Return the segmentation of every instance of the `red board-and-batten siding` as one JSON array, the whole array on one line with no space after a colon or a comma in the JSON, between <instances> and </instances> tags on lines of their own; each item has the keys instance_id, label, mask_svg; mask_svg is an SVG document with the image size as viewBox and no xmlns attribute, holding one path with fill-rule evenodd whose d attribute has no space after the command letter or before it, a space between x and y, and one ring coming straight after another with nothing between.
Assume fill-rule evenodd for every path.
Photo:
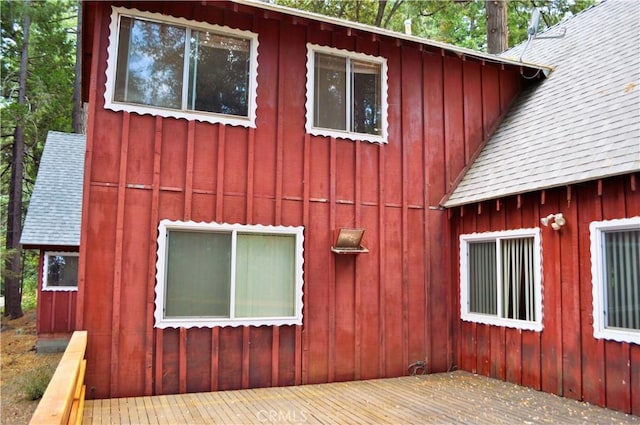
<instances>
[{"instance_id":1,"label":"red board-and-batten siding","mask_svg":"<svg viewBox=\"0 0 640 425\"><path fill-rule=\"evenodd\" d=\"M165 2L160 12L256 32L259 36L257 129L249 129L105 110L103 100L110 7L98 2L87 7L94 23L89 99L90 103L77 326L89 330L87 385L90 397L113 397L315 383L405 375L410 362L426 359L428 371L445 371L455 365L455 289L442 282L450 282L448 215L435 207L519 91L522 81L519 69L464 58L406 42L225 3ZM305 226L303 326L169 329L153 328L157 225L163 219ZM389 143L384 145L305 135L306 45L310 42L388 58L389 108ZM336 256L330 252L334 228L355 226L366 228L364 244L371 252L357 256ZM123 4L143 10L156 6L151 2Z\"/></svg>"},{"instance_id":2,"label":"red board-and-batten siding","mask_svg":"<svg viewBox=\"0 0 640 425\"><path fill-rule=\"evenodd\" d=\"M522 331L461 321L458 328L458 361L461 369L509 381L545 391L631 413L640 416L640 345L597 339L593 337L593 305L589 226L591 222L636 216L640 215L640 173L585 183L453 209L451 223L454 235L500 230L541 227L543 274L543 332ZM540 225L540 218L556 212L564 213L567 223L559 232ZM452 264L453 286L457 298L459 283L457 270L458 264ZM452 258L459 258L458 247L451 246Z\"/></svg>"},{"instance_id":3,"label":"red board-and-batten siding","mask_svg":"<svg viewBox=\"0 0 640 425\"><path fill-rule=\"evenodd\" d=\"M74 330L76 325L77 291L43 290L43 275L45 251L66 251L58 247L51 247L51 249L40 249L38 272L37 313L36 331L39 339L50 339L63 338L68 339Z\"/></svg>"}]
</instances>

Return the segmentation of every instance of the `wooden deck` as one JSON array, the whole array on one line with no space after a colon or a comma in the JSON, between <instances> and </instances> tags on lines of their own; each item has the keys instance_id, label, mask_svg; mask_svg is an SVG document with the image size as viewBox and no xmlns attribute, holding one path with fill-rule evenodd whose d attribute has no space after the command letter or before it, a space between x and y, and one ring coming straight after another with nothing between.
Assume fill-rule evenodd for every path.
<instances>
[{"instance_id":1,"label":"wooden deck","mask_svg":"<svg viewBox=\"0 0 640 425\"><path fill-rule=\"evenodd\" d=\"M625 414L465 372L455 372L423 376L302 386L145 397L98 400L86 401L83 424L259 424L272 423L315 424L357 424L373 423L396 424L441 424L458 423L481 424L551 423L566 424L640 424L640 417Z\"/></svg>"}]
</instances>

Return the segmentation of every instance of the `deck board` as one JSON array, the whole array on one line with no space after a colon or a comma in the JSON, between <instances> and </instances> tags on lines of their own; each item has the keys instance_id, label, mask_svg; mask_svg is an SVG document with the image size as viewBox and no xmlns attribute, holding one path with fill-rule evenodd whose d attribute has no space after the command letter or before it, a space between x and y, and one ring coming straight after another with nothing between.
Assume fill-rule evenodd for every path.
<instances>
[{"instance_id":1,"label":"deck board","mask_svg":"<svg viewBox=\"0 0 640 425\"><path fill-rule=\"evenodd\" d=\"M541 392L509 383L464 372L454 372L421 376L299 386L171 395L103 400L87 400L83 417L86 424L126 423L143 424L348 424L386 423L391 424L432 424L453 423L486 424L539 423L580 424L587 423L603 423L636 424L640 422L638 417Z\"/></svg>"}]
</instances>

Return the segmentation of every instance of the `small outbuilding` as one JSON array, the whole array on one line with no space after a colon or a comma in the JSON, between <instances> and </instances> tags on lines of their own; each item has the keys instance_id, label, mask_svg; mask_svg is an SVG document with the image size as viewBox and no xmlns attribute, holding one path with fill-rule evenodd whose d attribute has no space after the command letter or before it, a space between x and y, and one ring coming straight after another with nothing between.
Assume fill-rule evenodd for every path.
<instances>
[{"instance_id":1,"label":"small outbuilding","mask_svg":"<svg viewBox=\"0 0 640 425\"><path fill-rule=\"evenodd\" d=\"M39 265L37 299L37 352L60 351L65 347L75 327L80 237L85 149L87 140L84 135L50 131L47 136L21 237L21 243L25 249L37 249L39 253Z\"/></svg>"}]
</instances>

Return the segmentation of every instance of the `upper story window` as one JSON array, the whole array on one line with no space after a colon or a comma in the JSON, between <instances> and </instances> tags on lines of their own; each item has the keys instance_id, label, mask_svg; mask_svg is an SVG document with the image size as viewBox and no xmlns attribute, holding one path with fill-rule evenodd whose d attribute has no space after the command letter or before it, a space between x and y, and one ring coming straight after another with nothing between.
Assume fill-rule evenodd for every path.
<instances>
[{"instance_id":1,"label":"upper story window","mask_svg":"<svg viewBox=\"0 0 640 425\"><path fill-rule=\"evenodd\" d=\"M208 122L255 127L257 71L257 34L249 32L141 11L114 7L111 19L105 107L110 109L179 118L194 119Z\"/></svg>"},{"instance_id":2,"label":"upper story window","mask_svg":"<svg viewBox=\"0 0 640 425\"><path fill-rule=\"evenodd\" d=\"M466 321L538 331L542 331L542 300L540 238L539 229L522 229L518 230L464 235L460 235L461 318Z\"/></svg>"},{"instance_id":3,"label":"upper story window","mask_svg":"<svg viewBox=\"0 0 640 425\"><path fill-rule=\"evenodd\" d=\"M593 222L590 225L592 273L593 285L593 315L594 337L632 343L640 344L640 217L633 218Z\"/></svg>"},{"instance_id":4,"label":"upper story window","mask_svg":"<svg viewBox=\"0 0 640 425\"><path fill-rule=\"evenodd\" d=\"M306 131L314 135L329 136L381 143L387 143L387 66L386 59L332 48L308 44L307 73L307 104Z\"/></svg>"},{"instance_id":5,"label":"upper story window","mask_svg":"<svg viewBox=\"0 0 640 425\"><path fill-rule=\"evenodd\" d=\"M185 222L162 220L159 227L156 291L155 326L160 328L175 327L190 327L284 325L302 324L303 246L303 227L271 226Z\"/></svg>"},{"instance_id":6,"label":"upper story window","mask_svg":"<svg viewBox=\"0 0 640 425\"><path fill-rule=\"evenodd\" d=\"M44 260L43 281L43 290L48 291L76 291L78 283L78 262L79 254L75 252L45 252Z\"/></svg>"}]
</instances>

